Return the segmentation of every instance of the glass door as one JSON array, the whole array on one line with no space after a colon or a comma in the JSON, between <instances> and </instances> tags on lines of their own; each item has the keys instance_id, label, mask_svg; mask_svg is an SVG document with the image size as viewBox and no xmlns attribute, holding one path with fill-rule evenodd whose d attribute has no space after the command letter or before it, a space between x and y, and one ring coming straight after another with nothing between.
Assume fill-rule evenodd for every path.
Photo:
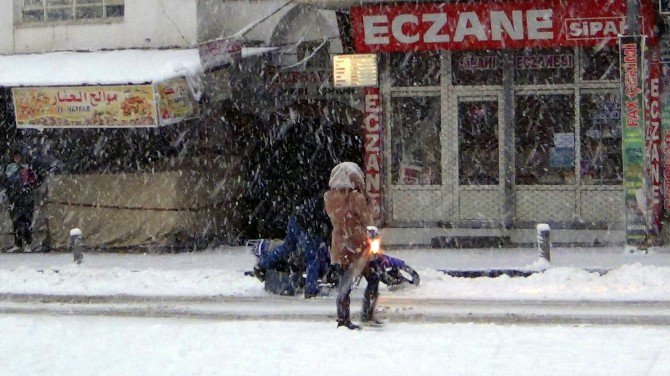
<instances>
[{"instance_id":1,"label":"glass door","mask_svg":"<svg viewBox=\"0 0 670 376\"><path fill-rule=\"evenodd\" d=\"M390 178L392 197L392 219L393 223L414 222L433 222L443 219L442 202L443 163L441 141L442 125L440 92L392 93L390 100Z\"/></svg>"},{"instance_id":2,"label":"glass door","mask_svg":"<svg viewBox=\"0 0 670 376\"><path fill-rule=\"evenodd\" d=\"M458 136L458 174L457 183L459 220L496 221L500 219L502 198L500 186L501 157L500 148L501 142L500 138L502 122L500 96L457 96L456 111L456 117Z\"/></svg>"}]
</instances>

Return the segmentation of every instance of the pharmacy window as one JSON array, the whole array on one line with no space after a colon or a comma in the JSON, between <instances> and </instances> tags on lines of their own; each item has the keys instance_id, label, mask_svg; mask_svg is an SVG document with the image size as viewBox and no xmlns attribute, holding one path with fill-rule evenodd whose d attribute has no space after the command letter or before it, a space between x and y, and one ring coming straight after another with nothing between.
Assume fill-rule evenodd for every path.
<instances>
[{"instance_id":1,"label":"pharmacy window","mask_svg":"<svg viewBox=\"0 0 670 376\"><path fill-rule=\"evenodd\" d=\"M515 99L516 172L516 183L520 185L562 185L575 183L575 133L574 121L575 107L573 95L557 94L537 94L535 95L518 95Z\"/></svg>"},{"instance_id":2,"label":"pharmacy window","mask_svg":"<svg viewBox=\"0 0 670 376\"><path fill-rule=\"evenodd\" d=\"M583 184L601 185L606 184L612 185L621 184L623 171L622 162L621 102L619 92L596 93L582 94L580 102L581 130L581 180Z\"/></svg>"},{"instance_id":3,"label":"pharmacy window","mask_svg":"<svg viewBox=\"0 0 670 376\"><path fill-rule=\"evenodd\" d=\"M391 130L392 178L393 184L404 185L441 185L441 178L440 113L440 96L422 96L420 97L396 97L391 99L392 121Z\"/></svg>"},{"instance_id":4,"label":"pharmacy window","mask_svg":"<svg viewBox=\"0 0 670 376\"><path fill-rule=\"evenodd\" d=\"M436 86L440 85L440 77L441 56L439 51L416 51L418 52L396 53L390 54L390 69L391 85L395 87L415 87Z\"/></svg>"},{"instance_id":5,"label":"pharmacy window","mask_svg":"<svg viewBox=\"0 0 670 376\"><path fill-rule=\"evenodd\" d=\"M604 46L588 49L584 49L581 53L581 76L583 80L603 81L604 80L619 80L619 52L617 47Z\"/></svg>"},{"instance_id":6,"label":"pharmacy window","mask_svg":"<svg viewBox=\"0 0 670 376\"><path fill-rule=\"evenodd\" d=\"M124 14L124 0L25 0L22 9L22 23L39 23L58 22L81 21L113 19L123 18Z\"/></svg>"}]
</instances>

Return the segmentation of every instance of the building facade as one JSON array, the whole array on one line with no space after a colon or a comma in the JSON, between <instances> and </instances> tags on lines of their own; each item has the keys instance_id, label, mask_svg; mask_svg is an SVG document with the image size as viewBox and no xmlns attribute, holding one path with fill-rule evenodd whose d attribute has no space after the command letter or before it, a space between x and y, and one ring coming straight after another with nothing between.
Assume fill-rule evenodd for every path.
<instances>
[{"instance_id":1,"label":"building facade","mask_svg":"<svg viewBox=\"0 0 670 376\"><path fill-rule=\"evenodd\" d=\"M197 50L197 1L190 0L2 0L0 20L0 81L4 114L0 134L3 145L23 145L32 161L48 159L57 162L36 196L38 203L35 216L35 249L66 246L69 228L80 227L87 238L87 246L104 248L181 246L209 240L221 232L220 196L215 188L219 182L217 164L202 140L206 132L197 126L198 84L189 80L201 71ZM11 234L6 201L0 207L0 233ZM0 164L3 168L9 157L2 151ZM3 247L11 243L11 236L2 236Z\"/></svg>"},{"instance_id":2,"label":"building facade","mask_svg":"<svg viewBox=\"0 0 670 376\"><path fill-rule=\"evenodd\" d=\"M618 36L627 32L627 3L601 0L570 2L555 0L537 1L461 2L298 1L282 9L283 2L243 2L257 8L233 30L221 31L220 35L230 35L256 20L263 19L248 32L246 42L280 49L265 57L285 71L306 71L306 65L296 64L299 46L307 40L316 45L328 40L327 70L332 70L329 58L338 53L373 53L378 57L379 87L354 89L354 95L365 99L356 105L363 116L366 136L365 157L369 193L375 199L379 221L389 227L435 229L434 233L450 233L454 229L510 230L532 228L541 221L560 229L589 229L598 232L598 241L620 240L625 226L623 165L621 83ZM656 2L642 0L639 14L641 34L645 35L646 108L650 107L652 91L658 94L658 32L661 24ZM651 228L657 231L660 221L660 138L656 132L647 150L656 150L644 177L649 195L638 200ZM222 19L237 12L224 6L217 8ZM299 10L309 16L300 22L291 19ZM199 16L199 23L210 25L217 23ZM321 27L307 28L316 19ZM330 76L323 86L333 86ZM334 87L335 97L343 95ZM656 110L654 124L660 121Z\"/></svg>"},{"instance_id":3,"label":"building facade","mask_svg":"<svg viewBox=\"0 0 670 376\"><path fill-rule=\"evenodd\" d=\"M88 51L106 49L195 47L196 42L197 29L195 0L56 0L52 1L32 0L1 0L0 5L4 11L0 15L0 54L40 53L58 51Z\"/></svg>"}]
</instances>

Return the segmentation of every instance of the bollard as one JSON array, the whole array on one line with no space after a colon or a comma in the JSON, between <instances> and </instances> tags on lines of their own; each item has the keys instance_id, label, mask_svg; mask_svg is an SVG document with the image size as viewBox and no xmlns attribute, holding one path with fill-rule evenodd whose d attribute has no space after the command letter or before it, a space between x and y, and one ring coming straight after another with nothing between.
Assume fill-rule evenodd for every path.
<instances>
[{"instance_id":1,"label":"bollard","mask_svg":"<svg viewBox=\"0 0 670 376\"><path fill-rule=\"evenodd\" d=\"M539 224L536 226L537 234L537 246L539 254L539 258L550 262L550 250L551 246L550 239L550 226L547 224Z\"/></svg>"},{"instance_id":2,"label":"bollard","mask_svg":"<svg viewBox=\"0 0 670 376\"><path fill-rule=\"evenodd\" d=\"M81 230L78 228L74 228L70 230L69 245L71 249L75 263L81 264L83 260L83 251L81 243Z\"/></svg>"}]
</instances>

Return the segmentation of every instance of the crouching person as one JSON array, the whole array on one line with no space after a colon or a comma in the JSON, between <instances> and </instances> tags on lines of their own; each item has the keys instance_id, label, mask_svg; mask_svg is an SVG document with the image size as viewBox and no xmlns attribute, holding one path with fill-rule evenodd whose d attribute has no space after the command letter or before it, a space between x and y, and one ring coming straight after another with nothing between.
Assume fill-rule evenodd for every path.
<instances>
[{"instance_id":1,"label":"crouching person","mask_svg":"<svg viewBox=\"0 0 670 376\"><path fill-rule=\"evenodd\" d=\"M259 248L266 244L267 251L259 250L255 252L259 258L259 262L255 270L263 274L270 269L276 269L280 266L290 271L288 291L291 296L299 289L300 282L304 268L306 272L304 294L304 298L312 298L319 294L318 279L327 272L329 264L328 255L328 247L326 241L313 230L309 226L301 210L297 210L289 219L286 236L281 244L269 250L269 241L265 243L259 243ZM320 208L323 212L323 204Z\"/></svg>"},{"instance_id":2,"label":"crouching person","mask_svg":"<svg viewBox=\"0 0 670 376\"><path fill-rule=\"evenodd\" d=\"M329 183L329 191L324 194L325 209L332 223L331 263L341 266L341 277L338 285L337 308L337 317L338 327L344 326L350 329L361 329L358 325L352 323L350 317L350 295L354 279L362 275L367 281L364 297L361 322L373 321L379 323L374 317L374 310L378 295L379 279L371 253L368 248L366 227L372 225L370 208L365 189L363 172L358 165L352 162L343 162L334 167L331 172Z\"/></svg>"}]
</instances>

